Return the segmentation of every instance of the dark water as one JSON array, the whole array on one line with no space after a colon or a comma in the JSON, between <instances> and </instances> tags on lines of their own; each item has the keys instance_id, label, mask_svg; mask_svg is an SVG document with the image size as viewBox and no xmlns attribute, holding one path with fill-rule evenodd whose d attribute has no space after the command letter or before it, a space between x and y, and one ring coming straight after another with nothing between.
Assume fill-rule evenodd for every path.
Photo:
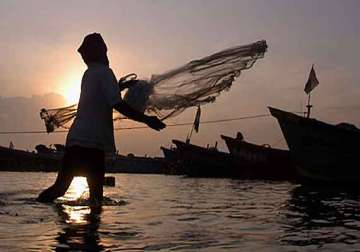
<instances>
[{"instance_id":1,"label":"dark water","mask_svg":"<svg viewBox=\"0 0 360 252\"><path fill-rule=\"evenodd\" d=\"M80 251L84 250L125 251L350 251L360 251L360 192L328 187L318 188L298 185L282 182L247 181L224 179L193 179L173 176L116 174L117 187L105 189L106 201L102 207L89 207L85 199L76 199L82 191L73 186L67 195L54 204L41 204L34 201L38 192L53 181L55 174L39 173L10 173L0 172L0 251Z\"/></svg>"}]
</instances>

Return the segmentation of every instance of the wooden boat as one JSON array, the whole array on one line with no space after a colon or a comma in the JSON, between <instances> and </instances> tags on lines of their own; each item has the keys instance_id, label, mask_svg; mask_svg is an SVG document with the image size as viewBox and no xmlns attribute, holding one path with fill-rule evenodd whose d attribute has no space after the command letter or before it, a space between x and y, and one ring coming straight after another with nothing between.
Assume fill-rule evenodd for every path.
<instances>
[{"instance_id":1,"label":"wooden boat","mask_svg":"<svg viewBox=\"0 0 360 252\"><path fill-rule=\"evenodd\" d=\"M178 154L178 158L180 162L184 172L187 176L194 177L234 177L235 172L231 164L231 157L229 153L222 152L214 148L207 148L177 140L171 141L176 145Z\"/></svg>"},{"instance_id":2,"label":"wooden boat","mask_svg":"<svg viewBox=\"0 0 360 252\"><path fill-rule=\"evenodd\" d=\"M270 112L279 122L281 129L289 147L291 155L295 162L297 171L304 178L318 181L348 183L360 181L360 170L358 166L358 161L360 154L360 150L359 146L360 140L360 130L351 124L343 123L336 125L332 125L315 119L302 117L295 114L274 108L269 107Z\"/></svg>"},{"instance_id":3,"label":"wooden boat","mask_svg":"<svg viewBox=\"0 0 360 252\"><path fill-rule=\"evenodd\" d=\"M161 146L160 148L163 152L165 160L170 163L172 162L176 162L177 160L177 153L176 148L168 148Z\"/></svg>"},{"instance_id":4,"label":"wooden boat","mask_svg":"<svg viewBox=\"0 0 360 252\"><path fill-rule=\"evenodd\" d=\"M177 148L172 150L162 147L165 158L171 162L179 165L185 174L192 177L227 177L241 179L262 179L285 180L295 179L296 173L292 165L288 151L270 148L249 143L242 141L242 136L239 132L237 139L224 136L221 137L226 141L230 153L221 152L216 148L206 148L189 143L193 130L199 127L200 109L199 107L195 117L194 124L185 142L174 140L173 141ZM241 135L241 141L239 138Z\"/></svg>"},{"instance_id":5,"label":"wooden boat","mask_svg":"<svg viewBox=\"0 0 360 252\"><path fill-rule=\"evenodd\" d=\"M225 141L230 153L233 157L233 164L241 173L241 178L252 179L286 180L292 180L296 178L296 172L291 160L289 150L274 149L269 145L258 145L244 141L242 137L233 138L222 135L222 139Z\"/></svg>"},{"instance_id":6,"label":"wooden boat","mask_svg":"<svg viewBox=\"0 0 360 252\"><path fill-rule=\"evenodd\" d=\"M130 173L153 174L164 174L166 169L166 165L164 159L159 157L151 157L137 156L130 154L126 156L117 154L118 155L110 155L105 158L106 162L106 171L110 173Z\"/></svg>"},{"instance_id":7,"label":"wooden boat","mask_svg":"<svg viewBox=\"0 0 360 252\"><path fill-rule=\"evenodd\" d=\"M163 151L165 163L166 163L166 167L165 174L170 175L184 175L184 170L182 166L181 161L178 156L178 152L176 148L175 147L167 148L162 146L159 148Z\"/></svg>"}]
</instances>

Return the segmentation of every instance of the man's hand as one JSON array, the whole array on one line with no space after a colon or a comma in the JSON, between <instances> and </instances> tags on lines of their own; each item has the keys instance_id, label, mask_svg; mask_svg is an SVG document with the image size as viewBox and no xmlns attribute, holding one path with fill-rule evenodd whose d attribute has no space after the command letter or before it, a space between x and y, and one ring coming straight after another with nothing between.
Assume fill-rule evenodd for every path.
<instances>
[{"instance_id":1,"label":"man's hand","mask_svg":"<svg viewBox=\"0 0 360 252\"><path fill-rule=\"evenodd\" d=\"M155 130L159 131L167 126L155 116L148 116L145 121L146 124L151 128Z\"/></svg>"},{"instance_id":2,"label":"man's hand","mask_svg":"<svg viewBox=\"0 0 360 252\"><path fill-rule=\"evenodd\" d=\"M120 102L114 105L114 109L116 109L116 110L130 119L147 124L149 127L153 129L158 131L166 127L166 125L155 116L148 116L142 113L135 110L123 101Z\"/></svg>"}]
</instances>

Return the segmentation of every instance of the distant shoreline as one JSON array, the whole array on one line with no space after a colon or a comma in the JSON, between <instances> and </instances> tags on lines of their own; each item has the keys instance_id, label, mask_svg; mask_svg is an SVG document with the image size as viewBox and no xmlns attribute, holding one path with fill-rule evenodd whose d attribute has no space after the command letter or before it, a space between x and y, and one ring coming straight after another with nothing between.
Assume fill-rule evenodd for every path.
<instances>
[{"instance_id":1,"label":"distant shoreline","mask_svg":"<svg viewBox=\"0 0 360 252\"><path fill-rule=\"evenodd\" d=\"M3 147L0 146L0 171L15 172L56 172L60 169L63 152L53 152L43 153L31 152ZM152 157L139 157L132 155L125 156L123 155L115 155L106 157L106 173L124 173L147 174L167 174L167 170L168 165L165 159L160 157L150 158Z\"/></svg>"}]
</instances>

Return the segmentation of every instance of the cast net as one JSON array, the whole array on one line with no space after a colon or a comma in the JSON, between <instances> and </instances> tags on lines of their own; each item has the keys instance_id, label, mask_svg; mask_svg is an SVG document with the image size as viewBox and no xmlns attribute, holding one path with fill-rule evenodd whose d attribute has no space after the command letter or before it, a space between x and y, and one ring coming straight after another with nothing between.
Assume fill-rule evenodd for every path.
<instances>
[{"instance_id":1,"label":"cast net","mask_svg":"<svg viewBox=\"0 0 360 252\"><path fill-rule=\"evenodd\" d=\"M119 84L121 89L128 88L123 98L125 102L135 109L148 115L156 115L163 120L176 116L188 108L214 102L219 95L223 91L229 90L235 79L240 75L241 71L251 68L258 59L263 58L267 48L266 40L262 40L251 44L230 48L198 60L194 60L183 66L159 75L153 75L150 80L134 80L133 74L130 81L126 78L120 79ZM52 132L55 128L63 127L68 128L76 114L77 105L73 105L68 107L53 109L42 109L40 114L45 123L48 132ZM114 116L114 120L126 119L118 114ZM125 85L131 82L130 86Z\"/></svg>"}]
</instances>

